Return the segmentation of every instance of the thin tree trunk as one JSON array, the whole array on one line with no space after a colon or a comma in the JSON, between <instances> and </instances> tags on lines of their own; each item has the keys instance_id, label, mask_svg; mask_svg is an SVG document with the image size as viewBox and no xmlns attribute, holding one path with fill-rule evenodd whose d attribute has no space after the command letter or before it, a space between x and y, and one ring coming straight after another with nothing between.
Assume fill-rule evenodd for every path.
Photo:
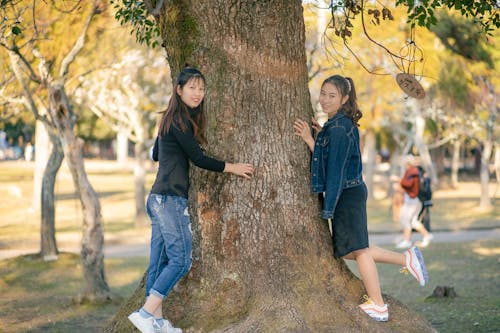
<instances>
[{"instance_id":1,"label":"thin tree trunk","mask_svg":"<svg viewBox=\"0 0 500 333\"><path fill-rule=\"evenodd\" d=\"M45 168L42 181L41 198L41 248L40 252L43 259L47 261L52 260L56 260L58 256L58 251L55 234L55 197L54 188L57 174L63 161L64 155L61 143L59 139L55 134L51 134L50 137L52 143L51 148L51 152Z\"/></svg>"},{"instance_id":2,"label":"thin tree trunk","mask_svg":"<svg viewBox=\"0 0 500 333\"><path fill-rule=\"evenodd\" d=\"M34 211L38 211L42 208L41 202L42 198L41 193L43 175L47 164L49 152L52 149L47 129L45 124L41 121L36 121L35 140L35 158L33 178L33 201L32 206Z\"/></svg>"},{"instance_id":3,"label":"thin tree trunk","mask_svg":"<svg viewBox=\"0 0 500 333\"><path fill-rule=\"evenodd\" d=\"M413 102L414 122L413 124L414 128L414 143L420 155L421 161L424 167L429 174L432 180L433 185L437 185L439 181L435 166L432 162L428 147L424 140L425 118L422 116L421 107L417 102Z\"/></svg>"},{"instance_id":4,"label":"thin tree trunk","mask_svg":"<svg viewBox=\"0 0 500 333\"><path fill-rule=\"evenodd\" d=\"M115 151L117 163L122 167L126 167L127 166L128 154L128 138L127 131L124 129L117 133L116 140L116 153Z\"/></svg>"},{"instance_id":5,"label":"thin tree trunk","mask_svg":"<svg viewBox=\"0 0 500 333\"><path fill-rule=\"evenodd\" d=\"M46 260L53 260L57 258L58 251L55 236L55 226L54 185L56 180L56 176L62 162L60 139L53 133L54 129L49 121L40 121L47 113L45 109L39 110L29 89L29 84L24 77L22 73L21 60L20 56L13 51L9 51L9 59L16 78L20 84L27 102L27 107L29 107L37 119L35 150L35 168L34 172L33 205L35 211L40 210L41 214L40 243L40 252L42 257ZM51 155L47 156L50 149Z\"/></svg>"},{"instance_id":6,"label":"thin tree trunk","mask_svg":"<svg viewBox=\"0 0 500 333\"><path fill-rule=\"evenodd\" d=\"M366 131L364 147L366 159L364 166L365 180L367 186L368 192L368 199L374 199L374 181L376 162L376 155L377 157L376 148L376 138L375 133L373 129L370 129Z\"/></svg>"},{"instance_id":7,"label":"thin tree trunk","mask_svg":"<svg viewBox=\"0 0 500 333\"><path fill-rule=\"evenodd\" d=\"M493 197L494 199L496 196L497 192L500 185L500 142L497 142L495 145L494 164L496 180L497 183Z\"/></svg>"},{"instance_id":8,"label":"thin tree trunk","mask_svg":"<svg viewBox=\"0 0 500 333\"><path fill-rule=\"evenodd\" d=\"M435 147L434 149L430 150L430 154L432 162L435 167L436 173L439 179L439 176L444 174L445 172L445 151L443 146L438 146L440 147Z\"/></svg>"},{"instance_id":9,"label":"thin tree trunk","mask_svg":"<svg viewBox=\"0 0 500 333\"><path fill-rule=\"evenodd\" d=\"M360 298L365 292L360 281L352 275L342 260L333 260L330 235L327 224L319 218L317 195L310 194L309 167L310 153L305 145L293 134L292 121L297 118L308 119L312 117L304 45L304 26L301 1L227 1L209 0L204 2L176 1L174 6L169 1L160 15L159 21L173 75L177 74L186 62L199 67L207 76L208 152L225 160L250 162L256 167L254 177L251 181L223 174L213 173L193 168L190 195L190 211L194 240L193 267L189 275L167 298L164 308L169 319L193 332L431 332L429 325L395 300L388 297L392 318L389 323L380 326L358 308ZM127 301L104 331L109 332L134 332L125 317L144 302L144 291L142 283L134 295Z\"/></svg>"},{"instance_id":10,"label":"thin tree trunk","mask_svg":"<svg viewBox=\"0 0 500 333\"><path fill-rule=\"evenodd\" d=\"M79 296L79 301L83 301L88 300L92 302L105 300L109 298L110 291L105 277L103 247L104 239L102 230L101 215L101 209L99 199L96 193L88 180L84 167L82 152L82 143L80 139L76 137L73 131L75 114L74 116L71 106L64 90L64 86L55 83L49 86L49 110L60 135L61 135L62 144L67 163L72 175L73 181L82 205L83 219L81 254L85 285L83 293Z\"/></svg>"},{"instance_id":11,"label":"thin tree trunk","mask_svg":"<svg viewBox=\"0 0 500 333\"><path fill-rule=\"evenodd\" d=\"M453 143L453 153L452 157L451 174L451 184L452 188L458 188L458 175L460 159L460 150L461 144L460 140L455 140Z\"/></svg>"},{"instance_id":12,"label":"thin tree trunk","mask_svg":"<svg viewBox=\"0 0 500 333\"><path fill-rule=\"evenodd\" d=\"M489 192L489 163L492 151L492 143L489 139L484 141L481 156L480 179L481 187L480 208L487 210L492 208L491 200Z\"/></svg>"},{"instance_id":13,"label":"thin tree trunk","mask_svg":"<svg viewBox=\"0 0 500 333\"><path fill-rule=\"evenodd\" d=\"M136 225L143 225L147 223L148 219L146 212L145 198L146 194L145 188L146 174L146 170L144 164L148 157L148 151L145 142L141 141L135 143L135 163L134 170L135 198L136 214L135 219Z\"/></svg>"},{"instance_id":14,"label":"thin tree trunk","mask_svg":"<svg viewBox=\"0 0 500 333\"><path fill-rule=\"evenodd\" d=\"M481 156L480 178L481 182L481 190L480 207L487 210L491 209L492 205L489 190L489 169L491 154L492 154L494 131L496 123L498 109L497 108L497 96L493 87L489 81L485 78L485 83L488 90L493 97L489 110L489 116L486 125L486 138L483 143L483 148Z\"/></svg>"}]
</instances>

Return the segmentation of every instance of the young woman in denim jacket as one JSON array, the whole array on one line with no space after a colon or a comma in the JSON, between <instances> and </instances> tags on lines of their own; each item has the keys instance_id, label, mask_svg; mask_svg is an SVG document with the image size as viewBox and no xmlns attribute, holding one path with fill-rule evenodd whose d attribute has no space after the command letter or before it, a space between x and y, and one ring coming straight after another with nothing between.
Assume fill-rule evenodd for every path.
<instances>
[{"instance_id":1,"label":"young woman in denim jacket","mask_svg":"<svg viewBox=\"0 0 500 333\"><path fill-rule=\"evenodd\" d=\"M159 162L159 167L154 184L147 200L147 212L151 220L152 230L150 261L146 281L146 301L142 308L129 316L130 321L142 332L161 332L176 333L183 332L178 328L174 328L168 320L162 318L162 302L176 284L190 269L192 261L192 238L187 203L189 184L189 159L198 167L217 172L228 172L249 179L253 173L253 165L241 163L234 164L221 161L206 156L200 147L200 143L207 143L204 135L205 127L205 113L203 100L205 95L205 78L196 68L184 68L175 82L174 91L167 109L162 116L156 141L153 150L153 159Z\"/></svg>"},{"instance_id":2,"label":"young woman in denim jacket","mask_svg":"<svg viewBox=\"0 0 500 333\"><path fill-rule=\"evenodd\" d=\"M360 306L369 316L378 321L388 321L388 309L382 297L377 269L375 263L379 262L399 265L404 267L424 286L428 278L422 255L418 248L413 247L404 253L393 252L377 247L369 246L368 239L366 206L367 192L362 176L362 163L359 140L358 121L362 115L357 106L355 89L352 79L338 75L334 75L325 80L322 85L319 101L323 111L327 113L329 118L322 128L313 118L312 128L318 133L315 140L312 135L309 126L305 121L297 119L294 124L295 133L302 138L312 152L311 178L312 192L317 193L324 193L322 219L332 219L333 256L356 261L368 296L366 302Z\"/></svg>"}]
</instances>

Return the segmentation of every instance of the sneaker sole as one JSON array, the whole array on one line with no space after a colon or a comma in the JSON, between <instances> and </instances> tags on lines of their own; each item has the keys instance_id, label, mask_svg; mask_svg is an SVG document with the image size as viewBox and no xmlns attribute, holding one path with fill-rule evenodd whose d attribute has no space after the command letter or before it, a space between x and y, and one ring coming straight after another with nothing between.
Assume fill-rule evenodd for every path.
<instances>
[{"instance_id":1,"label":"sneaker sole","mask_svg":"<svg viewBox=\"0 0 500 333\"><path fill-rule=\"evenodd\" d=\"M428 275L422 253L421 252L418 247L415 247L414 252L418 260L419 265L422 272L423 277L424 281L424 285L427 284L428 280Z\"/></svg>"}]
</instances>

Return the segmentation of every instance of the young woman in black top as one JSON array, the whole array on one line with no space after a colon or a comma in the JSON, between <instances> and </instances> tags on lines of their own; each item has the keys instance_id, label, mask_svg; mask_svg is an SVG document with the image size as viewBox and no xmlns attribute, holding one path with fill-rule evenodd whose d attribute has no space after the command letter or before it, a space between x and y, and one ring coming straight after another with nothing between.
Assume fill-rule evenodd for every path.
<instances>
[{"instance_id":1,"label":"young woman in black top","mask_svg":"<svg viewBox=\"0 0 500 333\"><path fill-rule=\"evenodd\" d=\"M178 333L182 332L180 328L174 328L168 320L162 318L162 302L180 278L187 274L191 266L192 258L192 238L187 203L189 184L189 159L198 167L217 172L228 172L249 179L253 176L253 165L243 163L229 163L206 156L199 145L206 143L204 99L205 93L205 79L201 72L194 68L185 68L178 76L169 105L162 117L157 138L153 150L153 159L159 162L158 172L147 201L147 212L151 220L152 230L150 262L146 282L146 301L142 308L129 316L130 321L142 332L159 332Z\"/></svg>"}]
</instances>

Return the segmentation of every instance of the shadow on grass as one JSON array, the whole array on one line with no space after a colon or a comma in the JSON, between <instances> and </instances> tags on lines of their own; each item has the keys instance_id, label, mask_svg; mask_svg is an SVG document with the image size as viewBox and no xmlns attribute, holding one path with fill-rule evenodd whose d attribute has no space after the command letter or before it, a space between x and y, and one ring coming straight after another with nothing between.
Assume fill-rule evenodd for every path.
<instances>
[{"instance_id":1,"label":"shadow on grass","mask_svg":"<svg viewBox=\"0 0 500 333\"><path fill-rule=\"evenodd\" d=\"M423 251L429 275L429 284L422 289L411 275L403 275L398 272L398 268L392 265L377 265L380 277L382 291L396 298L424 316L440 333L457 332L498 332L498 324L500 320L500 285L498 281L498 258L500 254L500 243L496 240L489 241L478 241L463 243L433 243ZM458 296L454 298L429 298L437 286L446 286L453 287ZM348 266L359 276L356 263L348 262Z\"/></svg>"},{"instance_id":2,"label":"shadow on grass","mask_svg":"<svg viewBox=\"0 0 500 333\"><path fill-rule=\"evenodd\" d=\"M111 289L113 301L100 305L74 305L72 299L81 289L83 284L80 260L78 255L67 253L61 253L58 261L44 262L36 255L29 255L0 261L0 287L2 294L0 301L0 332L97 332L118 309L122 301L131 295L137 286L147 266L147 258L105 259L107 279Z\"/></svg>"}]
</instances>

